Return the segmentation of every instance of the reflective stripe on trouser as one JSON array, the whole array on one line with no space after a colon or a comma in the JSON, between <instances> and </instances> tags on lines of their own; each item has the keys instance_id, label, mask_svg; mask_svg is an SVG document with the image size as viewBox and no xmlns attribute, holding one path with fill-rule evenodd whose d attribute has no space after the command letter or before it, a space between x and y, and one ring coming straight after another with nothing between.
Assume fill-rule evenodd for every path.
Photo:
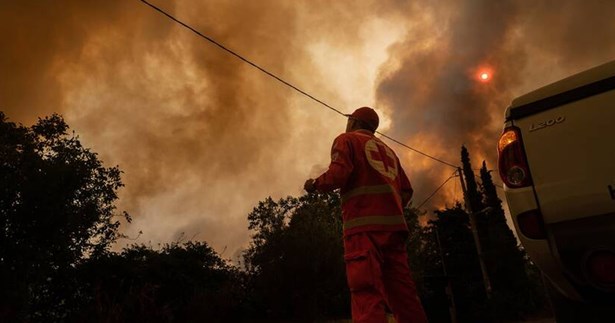
<instances>
[{"instance_id":1,"label":"reflective stripe on trouser","mask_svg":"<svg viewBox=\"0 0 615 323\"><path fill-rule=\"evenodd\" d=\"M405 235L401 232L363 232L348 236L344 240L345 256L348 285L351 292L351 303L353 322L386 322L385 305L389 307L399 323L427 322L426 316L417 295L416 288L407 263L407 254L405 248Z\"/></svg>"}]
</instances>

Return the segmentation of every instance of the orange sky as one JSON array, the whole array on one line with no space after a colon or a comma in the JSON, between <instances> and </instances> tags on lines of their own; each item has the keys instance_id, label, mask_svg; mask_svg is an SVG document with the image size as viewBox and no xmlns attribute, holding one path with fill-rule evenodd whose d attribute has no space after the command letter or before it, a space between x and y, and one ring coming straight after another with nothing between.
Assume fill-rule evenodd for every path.
<instances>
[{"instance_id":1,"label":"orange sky","mask_svg":"<svg viewBox=\"0 0 615 323\"><path fill-rule=\"evenodd\" d=\"M30 125L39 117L60 112L86 145L92 148L108 166L120 165L126 187L121 191L118 209L128 211L135 220L121 230L137 240L120 240L120 245L137 242L157 244L174 241L181 237L206 241L227 258L234 257L249 240L246 215L261 199L300 195L303 182L327 168L331 140L345 128L345 120L192 34L137 0L113 1L1 1L0 5L0 30L4 36L0 53L0 108L11 120ZM578 71L615 59L614 3L610 1L429 1L333 1L315 0L283 1L177 1L151 0L155 4L320 99L346 112L367 104L376 108L383 121L380 130L424 152L458 164L460 145L468 145L475 168L484 160L495 169L495 143L501 130L504 109L513 97ZM422 202L453 170L392 143L415 187L415 204ZM459 198L459 185L453 180L425 208L429 210ZM492 71L490 82L480 82L476 76L484 68Z\"/></svg>"}]
</instances>

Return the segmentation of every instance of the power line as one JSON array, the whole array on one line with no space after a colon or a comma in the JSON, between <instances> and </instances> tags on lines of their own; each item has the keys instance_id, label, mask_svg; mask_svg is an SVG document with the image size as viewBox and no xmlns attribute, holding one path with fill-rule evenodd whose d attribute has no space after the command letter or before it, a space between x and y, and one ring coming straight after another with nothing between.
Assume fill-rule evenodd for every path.
<instances>
[{"instance_id":1,"label":"power line","mask_svg":"<svg viewBox=\"0 0 615 323\"><path fill-rule=\"evenodd\" d=\"M457 177L456 176L457 171L456 171L449 177L428 197L416 208L419 209L431 199L447 182L453 178Z\"/></svg>"},{"instance_id":2,"label":"power line","mask_svg":"<svg viewBox=\"0 0 615 323\"><path fill-rule=\"evenodd\" d=\"M344 116L344 113L322 101L318 99L313 96L281 78L274 74L268 71L264 68L243 57L243 56L228 48L219 42L210 37L203 34L194 28L171 15L166 12L158 7L152 4L145 0L139 0L162 14L166 16L170 19L188 29L194 33L210 42L232 55L257 69L284 84L304 95L328 108L341 115Z\"/></svg>"},{"instance_id":3,"label":"power line","mask_svg":"<svg viewBox=\"0 0 615 323\"><path fill-rule=\"evenodd\" d=\"M457 176L458 171L456 171L449 177L439 186L416 208L419 209L429 201L441 188L445 186L448 181ZM502 186L495 183L494 182L494 187L498 189L504 190ZM481 179L479 176L475 175L473 176L477 178L477 179Z\"/></svg>"},{"instance_id":4,"label":"power line","mask_svg":"<svg viewBox=\"0 0 615 323\"><path fill-rule=\"evenodd\" d=\"M205 35L189 25L183 22L156 6L145 0L139 0L170 19L184 27L206 40L232 55L269 76L309 98L340 115L345 116L341 111L335 108L285 80L246 58L234 51L228 48L219 42L210 37ZM383 133L375 131L380 135L404 147L440 163L456 168L457 166L420 151L405 144Z\"/></svg>"},{"instance_id":5,"label":"power line","mask_svg":"<svg viewBox=\"0 0 615 323\"><path fill-rule=\"evenodd\" d=\"M449 166L455 168L459 167L452 164L435 157L422 152L403 143L387 135L377 131L375 132L386 138L404 147L409 149L422 155Z\"/></svg>"}]
</instances>

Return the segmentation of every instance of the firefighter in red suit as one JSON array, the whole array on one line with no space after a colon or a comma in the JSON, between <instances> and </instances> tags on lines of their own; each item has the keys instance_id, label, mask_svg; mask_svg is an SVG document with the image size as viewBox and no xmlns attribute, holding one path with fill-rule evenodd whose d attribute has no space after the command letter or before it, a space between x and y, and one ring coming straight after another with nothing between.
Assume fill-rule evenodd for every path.
<instances>
[{"instance_id":1,"label":"firefighter in red suit","mask_svg":"<svg viewBox=\"0 0 615 323\"><path fill-rule=\"evenodd\" d=\"M417 322L427 322L426 317L418 296L408 265L406 249L406 242L408 231L403 214L403 208L409 201L414 191L397 157L392 150L374 135L379 123L379 118L375 111L367 106L358 109L348 116L346 131L335 139L331 152L331 162L328 170L317 178L307 180L304 186L307 192L340 190L342 204L343 232L347 280L351 295L351 306L353 322L386 322L385 306L389 307L398 323Z\"/></svg>"}]
</instances>

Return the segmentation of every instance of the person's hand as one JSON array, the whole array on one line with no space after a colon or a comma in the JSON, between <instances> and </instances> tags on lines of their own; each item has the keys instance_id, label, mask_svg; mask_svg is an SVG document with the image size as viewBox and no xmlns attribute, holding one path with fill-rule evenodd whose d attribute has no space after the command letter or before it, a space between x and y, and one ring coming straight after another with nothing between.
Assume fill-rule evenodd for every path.
<instances>
[{"instance_id":1,"label":"person's hand","mask_svg":"<svg viewBox=\"0 0 615 323\"><path fill-rule=\"evenodd\" d=\"M309 192L307 193L312 193L316 191L316 189L315 184L314 186L315 180L313 179L309 179L305 182L304 187L305 191Z\"/></svg>"}]
</instances>

